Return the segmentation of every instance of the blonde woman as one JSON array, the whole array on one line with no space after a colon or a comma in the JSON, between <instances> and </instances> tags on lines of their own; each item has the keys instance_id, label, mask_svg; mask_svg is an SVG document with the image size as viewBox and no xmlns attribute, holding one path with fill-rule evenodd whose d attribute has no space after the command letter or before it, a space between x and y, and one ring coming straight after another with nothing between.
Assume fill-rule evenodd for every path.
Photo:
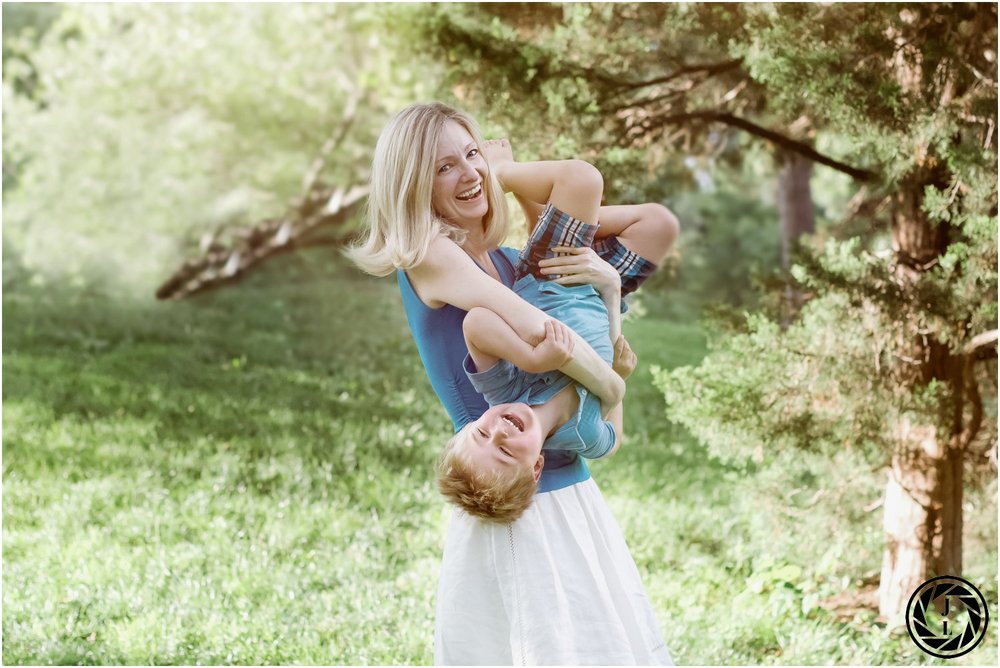
<instances>
[{"instance_id":1,"label":"blonde woman","mask_svg":"<svg viewBox=\"0 0 1000 668\"><path fill-rule=\"evenodd\" d=\"M517 521L505 525L482 520L456 509L448 527L436 607L434 659L438 665L565 664L646 665L671 663L628 548L583 460L570 452L547 455L535 501ZM392 118L380 136L373 160L366 237L347 253L362 269L375 275L396 274L411 330L432 385L457 430L481 416L488 404L472 387L461 365L467 353L461 325L467 310L485 306L500 316L527 342L543 341L547 316L511 292L517 251L499 246L509 230L503 187L491 170L488 153L507 159L511 149L504 141L485 143L471 117L445 105L433 103L409 106ZM525 204L558 198L568 215L613 230L629 228L617 240L616 253L627 263L632 243L657 239L659 254L646 252L647 259L661 260L677 232L676 219L662 206L600 207L601 176L592 166L577 160L570 167L572 178L557 179L557 168L565 177L567 165L537 163L528 186L533 198ZM558 267L563 282L588 282L611 301L619 299L623 279L617 270L588 248L574 255L540 261L541 268ZM585 341L576 337L572 360L561 369L612 406L624 394L623 382Z\"/></svg>"}]
</instances>

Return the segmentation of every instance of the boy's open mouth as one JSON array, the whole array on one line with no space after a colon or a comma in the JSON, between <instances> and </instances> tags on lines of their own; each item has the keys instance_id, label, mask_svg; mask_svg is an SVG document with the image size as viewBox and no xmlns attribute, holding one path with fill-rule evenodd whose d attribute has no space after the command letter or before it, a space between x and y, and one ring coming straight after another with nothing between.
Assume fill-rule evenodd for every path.
<instances>
[{"instance_id":1,"label":"boy's open mouth","mask_svg":"<svg viewBox=\"0 0 1000 668\"><path fill-rule=\"evenodd\" d=\"M520 432L524 432L524 425L521 419L511 414L505 414L500 417L504 420L516 428Z\"/></svg>"}]
</instances>

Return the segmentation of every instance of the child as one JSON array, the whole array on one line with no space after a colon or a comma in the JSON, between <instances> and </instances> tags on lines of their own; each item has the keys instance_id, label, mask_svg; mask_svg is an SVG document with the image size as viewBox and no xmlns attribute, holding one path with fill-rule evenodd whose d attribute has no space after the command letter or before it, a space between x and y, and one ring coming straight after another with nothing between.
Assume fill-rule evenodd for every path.
<instances>
[{"instance_id":1,"label":"child","mask_svg":"<svg viewBox=\"0 0 1000 668\"><path fill-rule=\"evenodd\" d=\"M613 222L607 227L618 236L606 235L595 244L599 225L586 223L559 210L557 196L551 197L519 258L514 292L549 315L545 339L534 347L523 341L505 321L488 309L476 308L467 313L463 326L469 353L464 364L470 380L491 406L482 416L459 431L447 445L439 467L438 480L442 494L471 514L498 521L512 522L530 505L544 462L541 449L567 449L590 459L612 455L620 444L622 406L602 407L598 397L557 370L572 358L572 327L624 380L633 370L636 360L620 332L619 286L603 296L590 284L564 285L547 275L567 270L572 260L552 259L564 253L579 255L583 249L597 246L599 255L619 270L622 294L634 291L655 269L656 264L622 245L620 236L642 250L648 249L660 261L676 232L676 223L653 230L637 212L641 207L605 207L600 214ZM497 171L506 189L517 191L517 182L544 183L543 174L552 174L554 163L501 163ZM657 237L652 244L642 235ZM565 170L570 176L580 170ZM563 178L556 169L554 179ZM543 164L546 170L532 169Z\"/></svg>"}]
</instances>

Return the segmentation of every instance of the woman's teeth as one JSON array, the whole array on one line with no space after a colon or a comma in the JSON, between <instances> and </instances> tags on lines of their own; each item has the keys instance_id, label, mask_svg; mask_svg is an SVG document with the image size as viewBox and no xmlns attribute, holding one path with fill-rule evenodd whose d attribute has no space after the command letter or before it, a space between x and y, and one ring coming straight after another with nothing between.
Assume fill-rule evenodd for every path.
<instances>
[{"instance_id":1,"label":"woman's teeth","mask_svg":"<svg viewBox=\"0 0 1000 668\"><path fill-rule=\"evenodd\" d=\"M481 190L481 184L478 184L472 188L457 195L457 198L461 200L469 200L480 194Z\"/></svg>"}]
</instances>

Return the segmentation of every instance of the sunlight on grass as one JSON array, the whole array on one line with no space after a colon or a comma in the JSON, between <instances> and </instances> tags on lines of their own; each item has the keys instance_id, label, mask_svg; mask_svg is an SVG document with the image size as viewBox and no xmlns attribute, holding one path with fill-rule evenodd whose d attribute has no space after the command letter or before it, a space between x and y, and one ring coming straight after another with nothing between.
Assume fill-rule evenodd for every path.
<instances>
[{"instance_id":1,"label":"sunlight on grass","mask_svg":"<svg viewBox=\"0 0 1000 668\"><path fill-rule=\"evenodd\" d=\"M421 369L391 281L365 279L322 254L299 254L237 286L186 303L99 306L51 297L5 294L3 658L7 664L427 664L432 660L433 606L448 511L431 483L431 465L450 428ZM631 318L624 328L643 366L630 383L625 445L616 458L593 465L594 474L626 535L677 663L930 663L899 633L888 635L869 615L841 621L817 604L877 571L881 555L880 513L859 510L880 495L881 478L847 457L834 463L794 453L767 470L720 464L664 417L663 401L650 382L649 367L698 363L705 341L696 323ZM989 583L987 597L995 601L996 532L987 521L996 514L995 489L967 494L967 571ZM972 663L996 651L995 631L981 649L963 658Z\"/></svg>"}]
</instances>

